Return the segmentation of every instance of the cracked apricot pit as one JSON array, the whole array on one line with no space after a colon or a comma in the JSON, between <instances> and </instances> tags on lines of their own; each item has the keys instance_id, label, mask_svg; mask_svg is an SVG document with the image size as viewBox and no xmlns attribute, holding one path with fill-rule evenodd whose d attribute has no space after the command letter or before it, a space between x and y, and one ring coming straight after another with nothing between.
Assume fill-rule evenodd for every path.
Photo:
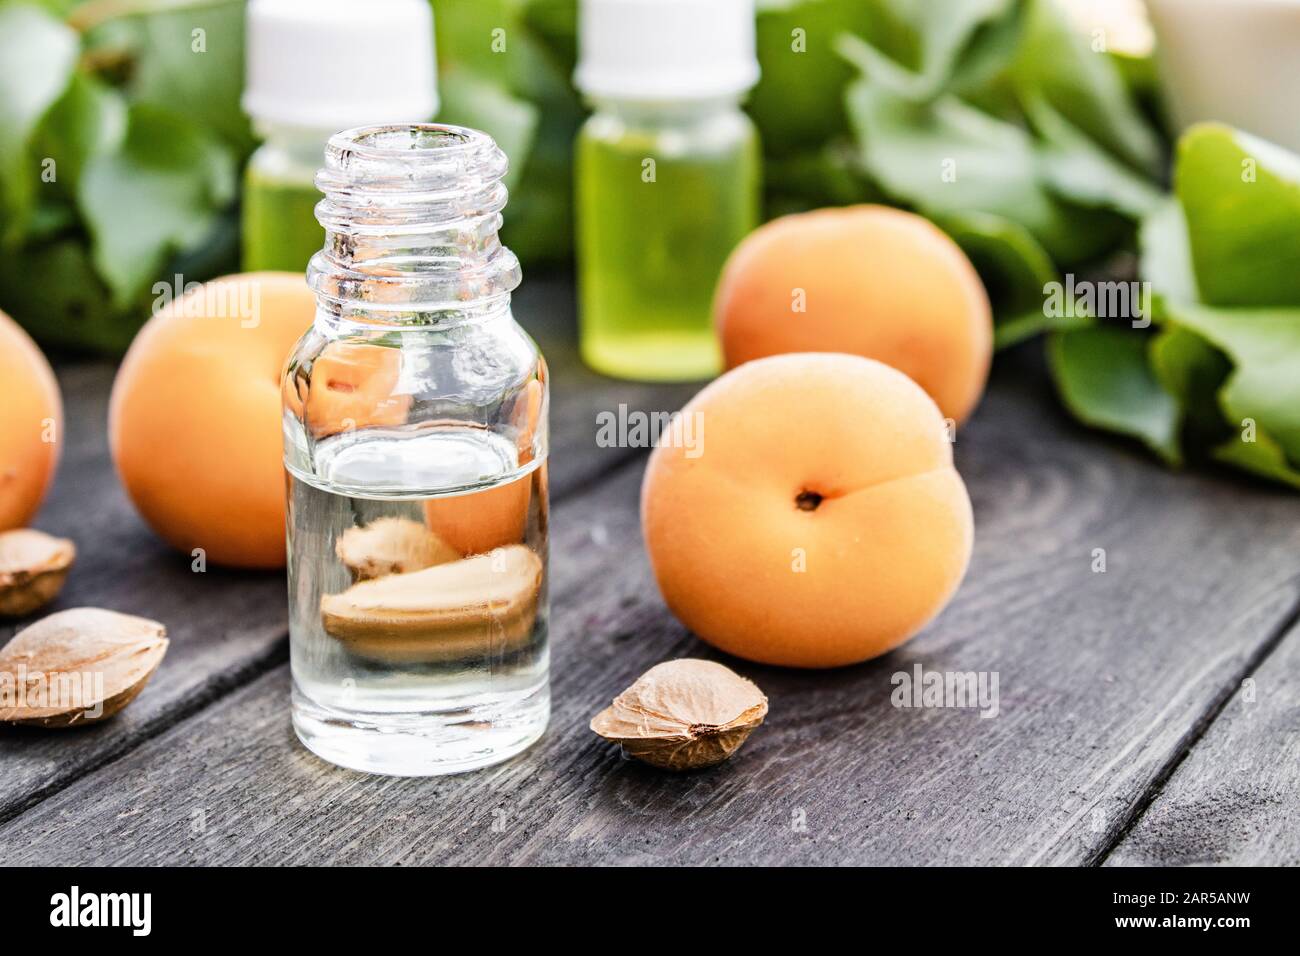
<instances>
[{"instance_id":1,"label":"cracked apricot pit","mask_svg":"<svg viewBox=\"0 0 1300 956\"><path fill-rule=\"evenodd\" d=\"M699 416L705 439L696 449L665 440L651 454L642 488L642 526L653 570L668 607L700 638L729 653L762 663L811 668L847 665L883 654L914 636L948 603L965 574L973 543L973 514L964 484L954 467L948 431L937 404L910 378L881 362L847 354L801 353L758 359L728 372L698 393L681 414Z\"/></svg>"},{"instance_id":2,"label":"cracked apricot pit","mask_svg":"<svg viewBox=\"0 0 1300 956\"><path fill-rule=\"evenodd\" d=\"M313 319L316 303L301 274L256 272L211 281L163 307L137 334L117 375L110 403L109 428L113 459L128 494L147 523L165 540L187 553L200 548L212 563L245 567L280 567L285 560L280 376L288 354ZM340 414L322 403L317 419L325 430ZM349 391L344 412L355 412L356 398Z\"/></svg>"},{"instance_id":3,"label":"cracked apricot pit","mask_svg":"<svg viewBox=\"0 0 1300 956\"><path fill-rule=\"evenodd\" d=\"M37 512L52 480L60 453L62 434L62 407L56 379L46 359L34 342L8 315L0 311L0 531L24 527Z\"/></svg>"},{"instance_id":4,"label":"cracked apricot pit","mask_svg":"<svg viewBox=\"0 0 1300 956\"><path fill-rule=\"evenodd\" d=\"M727 369L760 357L793 352L844 352L877 359L907 374L933 397L945 415L959 424L969 416L984 391L992 353L992 318L988 297L975 269L960 248L931 222L914 214L878 205L826 209L782 217L760 227L736 247L724 268L713 307Z\"/></svg>"}]
</instances>

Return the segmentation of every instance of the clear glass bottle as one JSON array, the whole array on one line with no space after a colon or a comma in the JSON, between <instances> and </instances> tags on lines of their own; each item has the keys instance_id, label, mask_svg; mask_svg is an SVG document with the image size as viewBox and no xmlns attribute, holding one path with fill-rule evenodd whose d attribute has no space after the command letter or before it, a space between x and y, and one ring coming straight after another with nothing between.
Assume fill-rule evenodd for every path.
<instances>
[{"instance_id":1,"label":"clear glass bottle","mask_svg":"<svg viewBox=\"0 0 1300 956\"><path fill-rule=\"evenodd\" d=\"M729 253L760 222L761 158L756 128L740 108L741 99L757 80L753 0L582 0L579 29L580 56L574 80L596 111L581 128L575 150L578 284L581 353L588 364L606 374L639 380L676 381L706 378L721 370L721 356L712 325L712 301L720 272Z\"/></svg>"},{"instance_id":2,"label":"clear glass bottle","mask_svg":"<svg viewBox=\"0 0 1300 956\"><path fill-rule=\"evenodd\" d=\"M487 134L459 127L422 124L362 128L332 136L316 183L326 196L316 210L327 239L307 270L317 301L317 317L286 363L283 382L291 657L294 729L307 747L331 762L364 771L402 775L460 772L496 763L526 748L542 734L549 715L547 624L547 370L538 348L511 316L511 293L521 280L517 259L498 241L507 159Z\"/></svg>"}]
</instances>

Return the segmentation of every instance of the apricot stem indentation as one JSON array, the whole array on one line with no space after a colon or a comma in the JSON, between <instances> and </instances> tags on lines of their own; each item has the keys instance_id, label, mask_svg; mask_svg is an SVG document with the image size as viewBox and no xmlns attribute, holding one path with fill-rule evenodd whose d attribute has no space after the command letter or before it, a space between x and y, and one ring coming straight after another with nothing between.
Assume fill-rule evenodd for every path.
<instances>
[{"instance_id":1,"label":"apricot stem indentation","mask_svg":"<svg viewBox=\"0 0 1300 956\"><path fill-rule=\"evenodd\" d=\"M816 510L823 499L822 495L812 491L805 490L796 496L795 501L796 506L801 510L810 512Z\"/></svg>"}]
</instances>

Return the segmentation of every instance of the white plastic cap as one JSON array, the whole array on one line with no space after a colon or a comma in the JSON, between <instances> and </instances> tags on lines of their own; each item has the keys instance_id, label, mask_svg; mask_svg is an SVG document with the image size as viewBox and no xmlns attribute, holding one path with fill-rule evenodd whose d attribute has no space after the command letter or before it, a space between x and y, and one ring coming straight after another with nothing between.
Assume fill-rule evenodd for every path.
<instances>
[{"instance_id":1,"label":"white plastic cap","mask_svg":"<svg viewBox=\"0 0 1300 956\"><path fill-rule=\"evenodd\" d=\"M753 0L581 0L579 32L579 59L574 78L576 86L588 96L647 101L702 99L740 94L755 85L760 73L755 51L755 10Z\"/></svg>"},{"instance_id":2,"label":"white plastic cap","mask_svg":"<svg viewBox=\"0 0 1300 956\"><path fill-rule=\"evenodd\" d=\"M244 110L257 121L307 129L335 131L360 125L427 121L438 109L432 12L426 0L251 0L247 9L246 84L242 102Z\"/></svg>"}]
</instances>

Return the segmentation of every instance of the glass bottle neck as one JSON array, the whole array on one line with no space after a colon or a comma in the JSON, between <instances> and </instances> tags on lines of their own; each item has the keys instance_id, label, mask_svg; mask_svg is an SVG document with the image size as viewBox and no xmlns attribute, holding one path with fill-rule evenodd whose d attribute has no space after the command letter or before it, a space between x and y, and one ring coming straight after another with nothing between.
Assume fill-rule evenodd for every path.
<instances>
[{"instance_id":1,"label":"glass bottle neck","mask_svg":"<svg viewBox=\"0 0 1300 956\"><path fill-rule=\"evenodd\" d=\"M330 138L316 184L326 197L316 207L317 218L326 231L325 247L310 260L307 276L322 312L345 321L387 325L449 325L503 313L520 279L518 260L497 238L507 194L502 180L507 168L506 156L486 134L461 127L421 124L371 127L339 133Z\"/></svg>"}]
</instances>

